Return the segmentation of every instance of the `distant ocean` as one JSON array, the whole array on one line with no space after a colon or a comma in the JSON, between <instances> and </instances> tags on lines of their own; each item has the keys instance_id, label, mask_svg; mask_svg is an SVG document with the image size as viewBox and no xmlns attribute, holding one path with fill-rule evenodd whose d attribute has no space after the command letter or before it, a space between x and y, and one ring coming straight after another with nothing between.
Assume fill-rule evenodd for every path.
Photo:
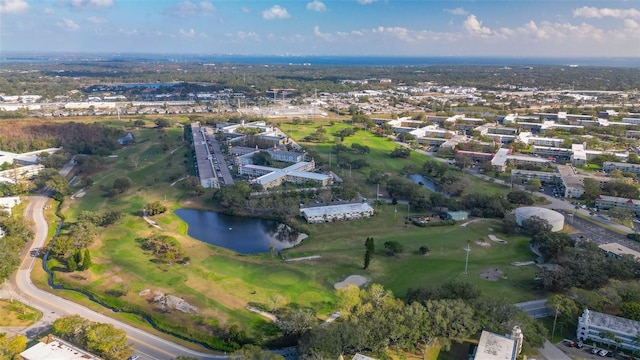
<instances>
[{"instance_id":1,"label":"distant ocean","mask_svg":"<svg viewBox=\"0 0 640 360\"><path fill-rule=\"evenodd\" d=\"M187 63L194 62L212 64L230 64L320 66L408 66L412 67L444 65L526 66L549 66L553 65L562 66L576 65L582 66L627 67L640 67L640 58L557 58L513 57L418 57L364 56L289 56L211 55L150 54L64 54L60 53L52 54L11 54L5 53L0 55L0 63L51 63L74 62L115 62L138 61Z\"/></svg>"}]
</instances>

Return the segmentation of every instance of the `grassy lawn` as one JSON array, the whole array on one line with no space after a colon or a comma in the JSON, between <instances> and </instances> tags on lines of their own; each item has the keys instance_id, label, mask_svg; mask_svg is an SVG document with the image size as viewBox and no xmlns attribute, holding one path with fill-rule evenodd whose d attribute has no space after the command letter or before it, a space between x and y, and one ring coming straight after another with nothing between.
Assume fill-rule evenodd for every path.
<instances>
[{"instance_id":1,"label":"grassy lawn","mask_svg":"<svg viewBox=\"0 0 640 360\"><path fill-rule=\"evenodd\" d=\"M3 299L0 302L0 326L15 327L26 327L36 322L41 316L40 312L18 301L11 301Z\"/></svg>"},{"instance_id":2,"label":"grassy lawn","mask_svg":"<svg viewBox=\"0 0 640 360\"><path fill-rule=\"evenodd\" d=\"M499 221L485 220L462 227L457 224L453 226L422 228L404 224L401 216L395 217L395 206L379 205L375 217L353 222L309 225L297 219L295 224L309 234L309 238L298 246L283 253L289 258L321 254L321 259L305 262L284 262L268 254L245 256L192 239L186 235L187 225L171 211L183 207L212 209L210 189L200 198L188 198L180 183L172 187L170 178L190 173L191 151L187 145L172 154L161 149L161 141L170 142L170 150L179 146L182 128L133 130L137 143L115 152L116 157L107 157L104 171L91 176L94 182L83 197L65 201L66 228L84 210L117 209L125 216L114 225L100 229L98 239L90 248L94 265L90 270L66 273L61 263L57 277L65 283L97 293L107 294L126 287L126 291L117 298L154 316L161 316L171 322L196 327L238 325L252 334L274 332L274 327L258 315L244 310L248 303L266 303L275 294L283 295L289 307L313 308L322 319L332 312L335 301L333 284L352 274L364 275L373 283L380 283L400 297L404 296L408 288L437 286L453 279L463 279L478 285L484 293L506 298L513 302L528 300L542 296L533 290L535 267L514 267L510 262L532 260L527 238L519 236L507 237L499 234ZM164 229L163 234L174 236L182 245L190 261L188 265L158 263L141 249L137 239L158 231L150 227L141 217L142 205L152 201L162 201L171 210L154 218ZM387 154L397 146L393 142L360 130L356 135L345 139L345 144L358 143L372 148L368 158L373 168L396 173L409 164L420 166L430 159L416 153L406 159L390 159ZM138 294L147 288L180 297L200 309L196 315L162 311ZM129 191L115 197L106 196L106 190L120 177L129 177L133 184ZM361 270L365 239L370 236L375 238L376 252L368 270ZM406 251L395 256L386 256L382 243L390 240L399 241ZM472 186L480 191L506 192L506 188L489 182L474 182ZM488 269L498 269L504 274L493 281L482 280L481 272ZM319 124L294 128L294 138L303 137ZM310 144L328 159L331 144ZM332 134L349 124L338 123L327 127L327 133ZM508 244L497 244L488 239L490 233L507 240ZM468 240L470 247L468 274L463 274ZM363 184L366 173L353 171L353 179ZM428 255L417 254L419 246L428 246L431 250ZM34 282L44 285L40 274ZM70 298L78 295L63 292ZM138 318L127 319L138 324ZM133 158L139 159L136 167Z\"/></svg>"}]
</instances>

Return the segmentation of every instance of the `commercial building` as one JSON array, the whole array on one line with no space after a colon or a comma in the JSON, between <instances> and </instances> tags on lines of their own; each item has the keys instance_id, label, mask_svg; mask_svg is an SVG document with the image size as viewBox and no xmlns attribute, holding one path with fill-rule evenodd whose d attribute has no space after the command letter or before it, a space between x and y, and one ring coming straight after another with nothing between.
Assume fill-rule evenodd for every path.
<instances>
[{"instance_id":1,"label":"commercial building","mask_svg":"<svg viewBox=\"0 0 640 360\"><path fill-rule=\"evenodd\" d=\"M596 197L595 204L598 209L606 210L608 209L615 208L629 210L633 212L637 215L640 215L640 200L618 197L600 195Z\"/></svg>"},{"instance_id":2,"label":"commercial building","mask_svg":"<svg viewBox=\"0 0 640 360\"><path fill-rule=\"evenodd\" d=\"M598 343L611 345L621 348L633 351L640 350L640 345L637 341L637 337L640 332L640 322L616 316L606 314L585 309L582 315L578 318L577 333L578 340L583 341L590 340ZM600 336L606 334L605 338ZM610 337L611 333L614 336Z\"/></svg>"},{"instance_id":3,"label":"commercial building","mask_svg":"<svg viewBox=\"0 0 640 360\"><path fill-rule=\"evenodd\" d=\"M523 337L522 331L518 326L514 326L511 335L501 335L486 331L482 331L473 359L474 360L516 360L522 349Z\"/></svg>"},{"instance_id":4,"label":"commercial building","mask_svg":"<svg viewBox=\"0 0 640 360\"><path fill-rule=\"evenodd\" d=\"M100 358L90 353L80 349L69 343L50 335L46 339L44 342L39 342L20 354L21 358L25 360L41 360L45 359L52 360L101 360Z\"/></svg>"},{"instance_id":5,"label":"commercial building","mask_svg":"<svg viewBox=\"0 0 640 360\"><path fill-rule=\"evenodd\" d=\"M350 204L333 205L309 208L301 208L300 211L301 216L309 223L318 223L339 221L359 219L369 217L374 214L374 209L367 203L354 203Z\"/></svg>"}]
</instances>

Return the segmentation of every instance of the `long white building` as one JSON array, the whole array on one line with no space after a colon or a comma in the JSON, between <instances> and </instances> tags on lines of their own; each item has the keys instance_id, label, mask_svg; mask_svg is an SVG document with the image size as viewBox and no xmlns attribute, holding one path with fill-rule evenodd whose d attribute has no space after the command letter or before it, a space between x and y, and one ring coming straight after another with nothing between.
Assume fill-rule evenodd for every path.
<instances>
[{"instance_id":1,"label":"long white building","mask_svg":"<svg viewBox=\"0 0 640 360\"><path fill-rule=\"evenodd\" d=\"M640 345L637 341L637 337L640 332L640 322L620 317L597 312L591 310L585 309L582 315L578 318L577 333L577 339L581 341L591 340L603 344L607 344L630 350L640 350ZM608 337L600 337L606 333L613 333L615 340ZM622 341L618 344L615 339Z\"/></svg>"},{"instance_id":2,"label":"long white building","mask_svg":"<svg viewBox=\"0 0 640 360\"><path fill-rule=\"evenodd\" d=\"M318 223L340 221L358 219L369 217L374 214L374 209L367 203L354 203L350 204L333 205L309 208L304 208L300 209L300 214L309 223Z\"/></svg>"}]
</instances>

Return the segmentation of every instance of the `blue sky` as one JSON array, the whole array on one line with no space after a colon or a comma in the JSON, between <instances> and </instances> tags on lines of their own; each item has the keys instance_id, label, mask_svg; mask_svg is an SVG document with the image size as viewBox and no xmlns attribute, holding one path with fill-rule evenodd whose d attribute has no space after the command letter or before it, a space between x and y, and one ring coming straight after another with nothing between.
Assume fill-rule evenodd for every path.
<instances>
[{"instance_id":1,"label":"blue sky","mask_svg":"<svg viewBox=\"0 0 640 360\"><path fill-rule=\"evenodd\" d=\"M156 53L298 55L465 56L560 57L640 57L640 0L571 1L567 0L436 1L426 0L290 0L286 1L188 0L0 0L0 51L128 53Z\"/></svg>"}]
</instances>

